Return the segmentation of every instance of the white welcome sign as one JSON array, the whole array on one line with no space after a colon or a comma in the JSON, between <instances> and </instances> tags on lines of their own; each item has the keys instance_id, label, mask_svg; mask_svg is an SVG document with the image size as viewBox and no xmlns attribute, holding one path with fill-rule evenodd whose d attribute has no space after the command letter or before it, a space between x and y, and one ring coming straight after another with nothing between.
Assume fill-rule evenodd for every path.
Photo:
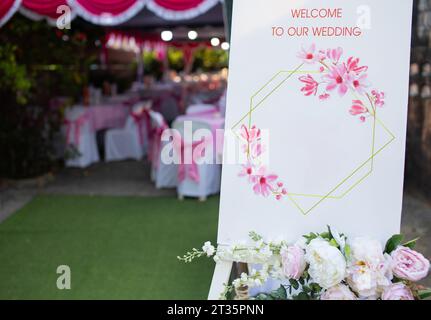
<instances>
[{"instance_id":1,"label":"white welcome sign","mask_svg":"<svg viewBox=\"0 0 431 320\"><path fill-rule=\"evenodd\" d=\"M270 238L282 237L292 242L305 233L324 231L328 224L352 237L365 235L383 240L400 231L406 135L412 6L412 0L395 1L391 0L269 0L263 1L235 0L234 4L226 128L235 134L243 145L242 150L249 161L243 165L225 165L223 171L218 243L222 245L244 241L251 230ZM269 145L263 145L259 138L260 130L268 130L270 134ZM269 156L269 165L262 165L261 156Z\"/></svg>"}]
</instances>

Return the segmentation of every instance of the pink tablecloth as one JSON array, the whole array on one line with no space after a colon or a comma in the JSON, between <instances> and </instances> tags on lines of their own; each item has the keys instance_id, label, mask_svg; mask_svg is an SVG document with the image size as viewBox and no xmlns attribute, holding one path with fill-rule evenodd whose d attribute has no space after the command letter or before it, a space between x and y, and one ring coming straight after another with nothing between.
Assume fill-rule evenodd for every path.
<instances>
[{"instance_id":1,"label":"pink tablecloth","mask_svg":"<svg viewBox=\"0 0 431 320\"><path fill-rule=\"evenodd\" d=\"M127 117L129 113L129 109L121 105L107 105L105 106L102 105L98 106L92 106L88 107L88 113L92 123L93 128L95 131L116 128L121 128L125 125Z\"/></svg>"}]
</instances>

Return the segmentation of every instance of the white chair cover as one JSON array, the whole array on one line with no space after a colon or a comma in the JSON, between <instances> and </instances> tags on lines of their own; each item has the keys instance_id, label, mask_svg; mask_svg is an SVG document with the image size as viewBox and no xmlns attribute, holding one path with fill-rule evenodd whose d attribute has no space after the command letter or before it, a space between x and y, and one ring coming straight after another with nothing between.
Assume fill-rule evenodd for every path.
<instances>
[{"instance_id":1,"label":"white chair cover","mask_svg":"<svg viewBox=\"0 0 431 320\"><path fill-rule=\"evenodd\" d=\"M159 131L159 134L155 133L153 143L153 148L155 148L159 142L160 149L154 151L156 152L151 160L151 180L155 183L157 189L168 188L177 188L177 165L173 164L168 165L161 161L161 150L169 143L160 141L161 137L160 135L162 131ZM159 130L163 130L167 128L166 123L161 113L156 112L152 111L150 114L152 122L153 128L159 128Z\"/></svg>"},{"instance_id":2,"label":"white chair cover","mask_svg":"<svg viewBox=\"0 0 431 320\"><path fill-rule=\"evenodd\" d=\"M140 160L147 154L149 141L148 140L148 130L151 130L144 119L138 121L130 114L127 119L125 127L120 129L113 129L106 132L105 143L105 161L109 162L112 161L120 161L129 159ZM140 103L134 106L133 111L136 114L141 114L145 108L144 104Z\"/></svg>"},{"instance_id":3,"label":"white chair cover","mask_svg":"<svg viewBox=\"0 0 431 320\"><path fill-rule=\"evenodd\" d=\"M66 160L66 167L76 167L83 168L100 161L97 145L96 136L92 128L91 120L87 115L85 108L81 107L74 107L66 111L65 120L65 124L63 127L63 131L66 137L68 146L73 144L79 154L72 158Z\"/></svg>"},{"instance_id":4,"label":"white chair cover","mask_svg":"<svg viewBox=\"0 0 431 320\"><path fill-rule=\"evenodd\" d=\"M180 198L185 197L195 197L203 199L209 196L220 192L221 176L221 165L216 164L216 156L214 151L213 164L199 164L197 165L199 176L199 182L194 182L187 174L183 181L178 181L177 193ZM207 129L211 132L211 127L202 120L193 120L193 132L199 129ZM173 124L173 128L177 130L184 136L183 132L184 130L184 121L177 121Z\"/></svg>"},{"instance_id":5,"label":"white chair cover","mask_svg":"<svg viewBox=\"0 0 431 320\"><path fill-rule=\"evenodd\" d=\"M222 116L225 117L226 112L227 94L227 90L225 90L218 103L219 111Z\"/></svg>"}]
</instances>

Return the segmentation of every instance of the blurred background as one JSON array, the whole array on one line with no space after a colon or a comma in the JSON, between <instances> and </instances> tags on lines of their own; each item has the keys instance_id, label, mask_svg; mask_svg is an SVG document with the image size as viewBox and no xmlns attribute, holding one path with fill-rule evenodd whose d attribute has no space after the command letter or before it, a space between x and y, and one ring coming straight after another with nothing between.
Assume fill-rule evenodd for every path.
<instances>
[{"instance_id":1,"label":"blurred background","mask_svg":"<svg viewBox=\"0 0 431 320\"><path fill-rule=\"evenodd\" d=\"M191 121L199 128L206 128L212 132L224 127L230 42L229 34L233 0L110 0L105 2L98 0L3 0L0 6L0 299L206 299L213 269L213 262L184 266L176 260L177 256L207 240L216 241L221 165L196 166L194 178L189 174L179 178L178 172L187 168L160 163L161 133L166 128L180 128L185 121ZM418 249L431 258L431 200L429 194L431 184L431 0L415 0L413 31L405 190L402 229L408 238L421 237ZM61 265L70 266L72 273L72 290L58 290L56 269Z\"/></svg>"}]
</instances>

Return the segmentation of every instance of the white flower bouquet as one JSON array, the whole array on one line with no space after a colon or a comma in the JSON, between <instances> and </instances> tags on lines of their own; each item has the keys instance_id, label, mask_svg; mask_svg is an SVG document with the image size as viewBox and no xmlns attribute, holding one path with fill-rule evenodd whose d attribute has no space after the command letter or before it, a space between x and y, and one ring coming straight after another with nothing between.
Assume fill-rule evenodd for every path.
<instances>
[{"instance_id":1,"label":"white flower bouquet","mask_svg":"<svg viewBox=\"0 0 431 320\"><path fill-rule=\"evenodd\" d=\"M178 259L186 263L190 263L197 258L206 257L213 257L216 262L222 260L245 262L262 265L261 270L251 270L249 274L243 273L230 284L226 285L226 289L221 298L226 299L247 288L258 288L271 279L280 281L281 285L279 289L270 293L262 293L249 298L253 300L421 300L431 297L431 290L416 283L427 277L430 269L430 262L421 254L413 250L417 240L403 242L403 235L395 235L388 240L384 249L379 241L367 238L358 238L350 240L345 236L328 227L328 231L320 234L312 233L304 236L294 244L289 244L285 241L265 241L262 236L254 232L250 232L250 241L246 244L215 248L210 242L206 242L201 250L195 249Z\"/></svg>"}]
</instances>

